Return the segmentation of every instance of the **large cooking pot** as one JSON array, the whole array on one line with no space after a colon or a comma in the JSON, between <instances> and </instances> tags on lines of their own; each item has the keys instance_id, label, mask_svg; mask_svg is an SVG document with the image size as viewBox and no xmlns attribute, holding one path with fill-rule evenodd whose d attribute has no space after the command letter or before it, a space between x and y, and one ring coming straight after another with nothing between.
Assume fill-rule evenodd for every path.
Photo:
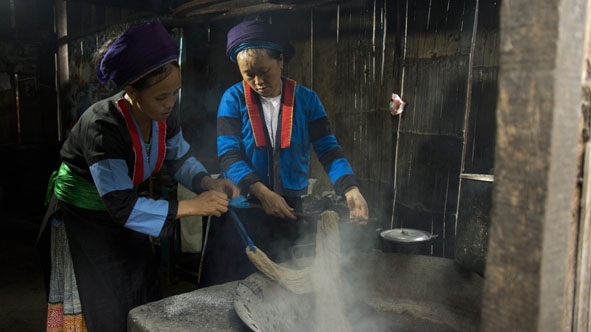
<instances>
[{"instance_id":1,"label":"large cooking pot","mask_svg":"<svg viewBox=\"0 0 591 332\"><path fill-rule=\"evenodd\" d=\"M430 254L431 247L435 242L438 237L439 236L423 230L407 228L392 228L394 229L383 230L379 229L378 231L382 241L381 242L382 251L387 252L410 254L419 254L426 255Z\"/></svg>"},{"instance_id":2,"label":"large cooking pot","mask_svg":"<svg viewBox=\"0 0 591 332\"><path fill-rule=\"evenodd\" d=\"M341 269L342 291L346 311L345 316L350 323L351 331L365 331L380 332L395 331L434 332L466 332L478 330L480 318L481 294L483 279L475 273L460 269L452 259L420 255L410 255L372 251L342 258ZM302 331L316 331L315 293L297 295L282 287L258 271L240 282L236 289L234 307L241 320L254 331L275 331L279 332ZM295 266L305 266L307 262L297 261Z\"/></svg>"}]
</instances>

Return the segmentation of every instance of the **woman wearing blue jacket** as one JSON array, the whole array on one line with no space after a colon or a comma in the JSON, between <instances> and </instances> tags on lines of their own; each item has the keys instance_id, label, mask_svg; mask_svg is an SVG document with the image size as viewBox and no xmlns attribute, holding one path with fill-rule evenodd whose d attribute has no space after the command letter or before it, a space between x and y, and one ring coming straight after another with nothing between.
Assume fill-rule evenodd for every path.
<instances>
[{"instance_id":1,"label":"woman wearing blue jacket","mask_svg":"<svg viewBox=\"0 0 591 332\"><path fill-rule=\"evenodd\" d=\"M299 237L299 223L294 212L302 209L302 197L307 193L310 156L312 146L329 177L337 194L346 197L351 223L366 223L368 216L367 203L359 191L354 173L332 131L323 106L315 92L282 75L283 65L293 56L293 49L283 32L276 27L260 21L244 21L228 31L227 56L238 65L243 81L233 85L223 94L218 110L218 134L217 143L221 169L224 177L230 179L251 201L261 205L263 209L244 211L241 219L254 243L272 258L279 261L289 258L283 251ZM236 264L237 256L247 258L239 241L233 241L229 234L236 233L231 229L223 230L225 222L211 222L210 238L224 237L224 241L219 241L206 249L220 252L206 254L202 285L213 284L212 278L223 282L244 277L253 272L246 263L242 266ZM229 256L230 246L237 242L240 252ZM211 270L220 270L214 277ZM234 278L223 277L234 274Z\"/></svg>"}]
</instances>

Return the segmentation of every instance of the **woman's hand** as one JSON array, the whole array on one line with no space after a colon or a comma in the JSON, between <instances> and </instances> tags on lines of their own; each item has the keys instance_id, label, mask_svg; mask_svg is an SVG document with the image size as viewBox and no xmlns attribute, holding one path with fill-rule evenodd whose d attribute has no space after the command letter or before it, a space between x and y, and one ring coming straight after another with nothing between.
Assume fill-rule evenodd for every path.
<instances>
[{"instance_id":1,"label":"woman's hand","mask_svg":"<svg viewBox=\"0 0 591 332\"><path fill-rule=\"evenodd\" d=\"M251 186L251 193L255 195L259 199L261 203L263 208L268 215L276 216L281 218L298 219L293 213L294 209L287 204L284 198L271 190L264 185L260 182L257 182Z\"/></svg>"},{"instance_id":2,"label":"woman's hand","mask_svg":"<svg viewBox=\"0 0 591 332\"><path fill-rule=\"evenodd\" d=\"M193 197L194 198L179 201L177 216L177 218L185 216L214 216L218 217L227 212L229 200L228 201L227 195L221 192L213 190L209 190Z\"/></svg>"},{"instance_id":3,"label":"woman's hand","mask_svg":"<svg viewBox=\"0 0 591 332\"><path fill-rule=\"evenodd\" d=\"M349 187L345 192L346 201L349 208L349 215L351 223L362 224L366 224L368 219L368 207L366 202L364 198L359 191L358 187L354 186L355 187Z\"/></svg>"},{"instance_id":4,"label":"woman's hand","mask_svg":"<svg viewBox=\"0 0 591 332\"><path fill-rule=\"evenodd\" d=\"M206 190L213 190L222 193L226 194L228 199L231 199L238 196L240 192L239 188L233 184L230 180L218 178L219 179L214 179L208 176L206 176L202 179L201 184L202 188Z\"/></svg>"}]
</instances>

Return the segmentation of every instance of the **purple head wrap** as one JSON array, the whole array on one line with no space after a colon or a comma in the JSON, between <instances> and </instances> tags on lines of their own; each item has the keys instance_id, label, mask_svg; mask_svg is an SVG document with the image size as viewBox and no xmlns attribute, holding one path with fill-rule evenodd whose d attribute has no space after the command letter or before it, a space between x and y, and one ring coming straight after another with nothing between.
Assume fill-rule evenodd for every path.
<instances>
[{"instance_id":1,"label":"purple head wrap","mask_svg":"<svg viewBox=\"0 0 591 332\"><path fill-rule=\"evenodd\" d=\"M252 21L245 21L237 25L230 29L227 35L227 43L226 54L232 62L236 62L236 56L241 50L256 48L263 48L275 50L283 53L285 61L289 61L293 55L294 51L293 47L289 42L286 31L278 27L259 21L254 20Z\"/></svg>"},{"instance_id":2,"label":"purple head wrap","mask_svg":"<svg viewBox=\"0 0 591 332\"><path fill-rule=\"evenodd\" d=\"M132 83L138 80L150 72L167 63L178 60L179 52L179 48L159 19L155 19L143 24L134 26L128 29L112 43L96 68L96 74L99 81L105 83L110 80L119 88Z\"/></svg>"}]
</instances>

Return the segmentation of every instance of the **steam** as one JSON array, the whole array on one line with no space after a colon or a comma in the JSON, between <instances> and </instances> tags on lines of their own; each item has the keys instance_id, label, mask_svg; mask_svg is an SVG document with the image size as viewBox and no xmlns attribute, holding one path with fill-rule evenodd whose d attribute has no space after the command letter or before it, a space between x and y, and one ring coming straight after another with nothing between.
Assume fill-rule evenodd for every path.
<instances>
[{"instance_id":1,"label":"steam","mask_svg":"<svg viewBox=\"0 0 591 332\"><path fill-rule=\"evenodd\" d=\"M314 243L310 237L303 237L299 244L300 248L308 248L308 265L303 269L310 273L314 302L314 310L316 317L316 331L320 332L337 331L392 331L392 316L385 312L379 312L363 299L359 298L360 294L359 290L373 287L373 282L371 278L373 267L368 265L350 268L355 257L372 248L372 237L373 231L370 224L365 225L351 224L348 217L348 209L345 201L333 192L325 192L320 199L325 201L325 210L317 221L317 230ZM309 250L311 245L313 248L315 243L315 250ZM345 272L341 266L348 266Z\"/></svg>"},{"instance_id":2,"label":"steam","mask_svg":"<svg viewBox=\"0 0 591 332\"><path fill-rule=\"evenodd\" d=\"M370 243L363 243L377 238L376 231L371 229L371 222L366 225L351 224L348 220L348 210L344 202L336 201L325 209L315 224L318 228L312 244L309 237L302 237L302 242L295 246L300 249L300 256L279 265L268 258L259 249L256 257L249 257L252 253L247 249L248 256L263 274L255 274L245 280L243 285L250 297L244 301L239 301L250 313L257 326L256 331L316 331L321 332L344 331L473 331L478 321L478 296L480 281L457 272L449 260L417 255L391 255L375 251Z\"/></svg>"}]
</instances>

